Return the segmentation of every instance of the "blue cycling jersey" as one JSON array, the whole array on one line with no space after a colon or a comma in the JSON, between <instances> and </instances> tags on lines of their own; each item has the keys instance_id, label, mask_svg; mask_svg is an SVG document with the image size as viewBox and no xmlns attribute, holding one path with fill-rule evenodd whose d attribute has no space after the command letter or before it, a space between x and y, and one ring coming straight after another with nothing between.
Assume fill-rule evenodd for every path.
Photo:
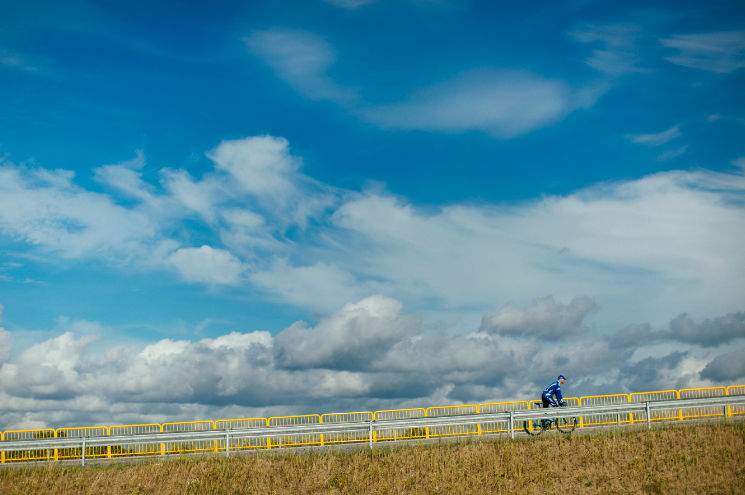
<instances>
[{"instance_id":1,"label":"blue cycling jersey","mask_svg":"<svg viewBox=\"0 0 745 495\"><path fill-rule=\"evenodd\" d=\"M559 383L560 382L556 381L552 383L543 391L542 396L549 400L553 405L557 405L557 401L560 402L563 400ZM555 401L553 397L557 398Z\"/></svg>"}]
</instances>

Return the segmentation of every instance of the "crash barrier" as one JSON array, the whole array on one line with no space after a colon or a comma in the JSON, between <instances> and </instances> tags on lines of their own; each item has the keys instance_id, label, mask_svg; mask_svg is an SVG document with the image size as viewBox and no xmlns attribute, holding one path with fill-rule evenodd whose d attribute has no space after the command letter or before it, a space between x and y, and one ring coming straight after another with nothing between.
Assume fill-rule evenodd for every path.
<instances>
[{"instance_id":1,"label":"crash barrier","mask_svg":"<svg viewBox=\"0 0 745 495\"><path fill-rule=\"evenodd\" d=\"M2 462L60 460L101 458L207 452L223 452L228 456L231 450L260 449L367 442L372 446L374 442L466 435L505 433L513 438L523 421L561 417L578 417L580 427L645 423L650 427L653 421L686 419L741 415L745 414L745 384L727 388L721 387L572 398L566 399L569 407L558 409L543 409L540 402L521 401L500 403L392 410L262 418L252 418L155 424L9 431L2 433L0 444Z\"/></svg>"}]
</instances>

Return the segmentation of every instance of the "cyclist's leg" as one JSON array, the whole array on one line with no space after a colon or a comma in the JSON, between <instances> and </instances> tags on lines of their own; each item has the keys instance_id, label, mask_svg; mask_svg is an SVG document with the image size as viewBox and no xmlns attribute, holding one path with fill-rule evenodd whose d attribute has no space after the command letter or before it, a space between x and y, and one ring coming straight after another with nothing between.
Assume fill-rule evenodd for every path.
<instances>
[{"instance_id":1,"label":"cyclist's leg","mask_svg":"<svg viewBox=\"0 0 745 495\"><path fill-rule=\"evenodd\" d=\"M544 395L542 395L542 402L543 408L549 408L551 405L550 400ZM543 427L549 427L547 426L551 424L546 420L544 419L540 421L540 422Z\"/></svg>"}]
</instances>

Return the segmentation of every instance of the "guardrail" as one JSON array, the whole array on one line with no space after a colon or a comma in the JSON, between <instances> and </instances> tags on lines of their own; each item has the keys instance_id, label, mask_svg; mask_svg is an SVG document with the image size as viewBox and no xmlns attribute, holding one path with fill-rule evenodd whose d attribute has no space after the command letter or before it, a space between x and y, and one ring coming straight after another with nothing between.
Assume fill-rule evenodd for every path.
<instances>
[{"instance_id":1,"label":"guardrail","mask_svg":"<svg viewBox=\"0 0 745 495\"><path fill-rule=\"evenodd\" d=\"M706 416L716 409L721 409L722 415L729 416L733 407L745 407L745 395L741 395L584 406L544 409L520 409L486 413L454 414L450 415L389 418L378 418L362 413L348 413L349 422L321 423L319 417L304 416L300 421L287 421L281 418L270 426L258 424L246 427L233 428L226 422L223 429L195 429L185 431L175 428L166 431L161 427L159 432L145 431L133 434L97 435L95 430L88 428L89 435L3 440L0 444L3 454L23 452L46 452L46 459L51 460L51 451L55 452L55 459L80 457L83 466L87 457L101 457L101 451L111 457L112 449L120 454L131 447L138 447L129 454L191 452L202 450L223 451L228 458L231 450L281 447L283 438L300 439L300 441L291 441L290 445L324 445L324 439L333 439L331 443L368 442L371 449L375 442L397 439L395 432L414 430L426 438L448 436L454 434L477 434L494 431L489 425L506 424L511 438L515 438L515 426L522 422L548 418L622 416L630 418L629 423L634 423L634 417L644 418L649 429L655 414L677 411L679 417L686 411L706 411ZM180 450L165 447L174 445L186 446Z\"/></svg>"}]
</instances>

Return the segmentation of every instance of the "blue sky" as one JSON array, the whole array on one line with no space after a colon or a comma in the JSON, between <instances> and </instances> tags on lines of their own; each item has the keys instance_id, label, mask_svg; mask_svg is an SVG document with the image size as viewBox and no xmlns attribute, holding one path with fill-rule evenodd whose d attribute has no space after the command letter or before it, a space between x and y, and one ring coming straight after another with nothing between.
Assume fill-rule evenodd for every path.
<instances>
[{"instance_id":1,"label":"blue sky","mask_svg":"<svg viewBox=\"0 0 745 495\"><path fill-rule=\"evenodd\" d=\"M745 7L735 2L586 2L517 4L500 2L319 0L300 2L0 2L0 302L3 306L0 383L6 428L91 422L189 419L196 415L247 415L489 401L532 396L561 370L574 375L574 394L721 384L743 379L745 240ZM172 396L152 384L155 375L189 384Z\"/></svg>"}]
</instances>

